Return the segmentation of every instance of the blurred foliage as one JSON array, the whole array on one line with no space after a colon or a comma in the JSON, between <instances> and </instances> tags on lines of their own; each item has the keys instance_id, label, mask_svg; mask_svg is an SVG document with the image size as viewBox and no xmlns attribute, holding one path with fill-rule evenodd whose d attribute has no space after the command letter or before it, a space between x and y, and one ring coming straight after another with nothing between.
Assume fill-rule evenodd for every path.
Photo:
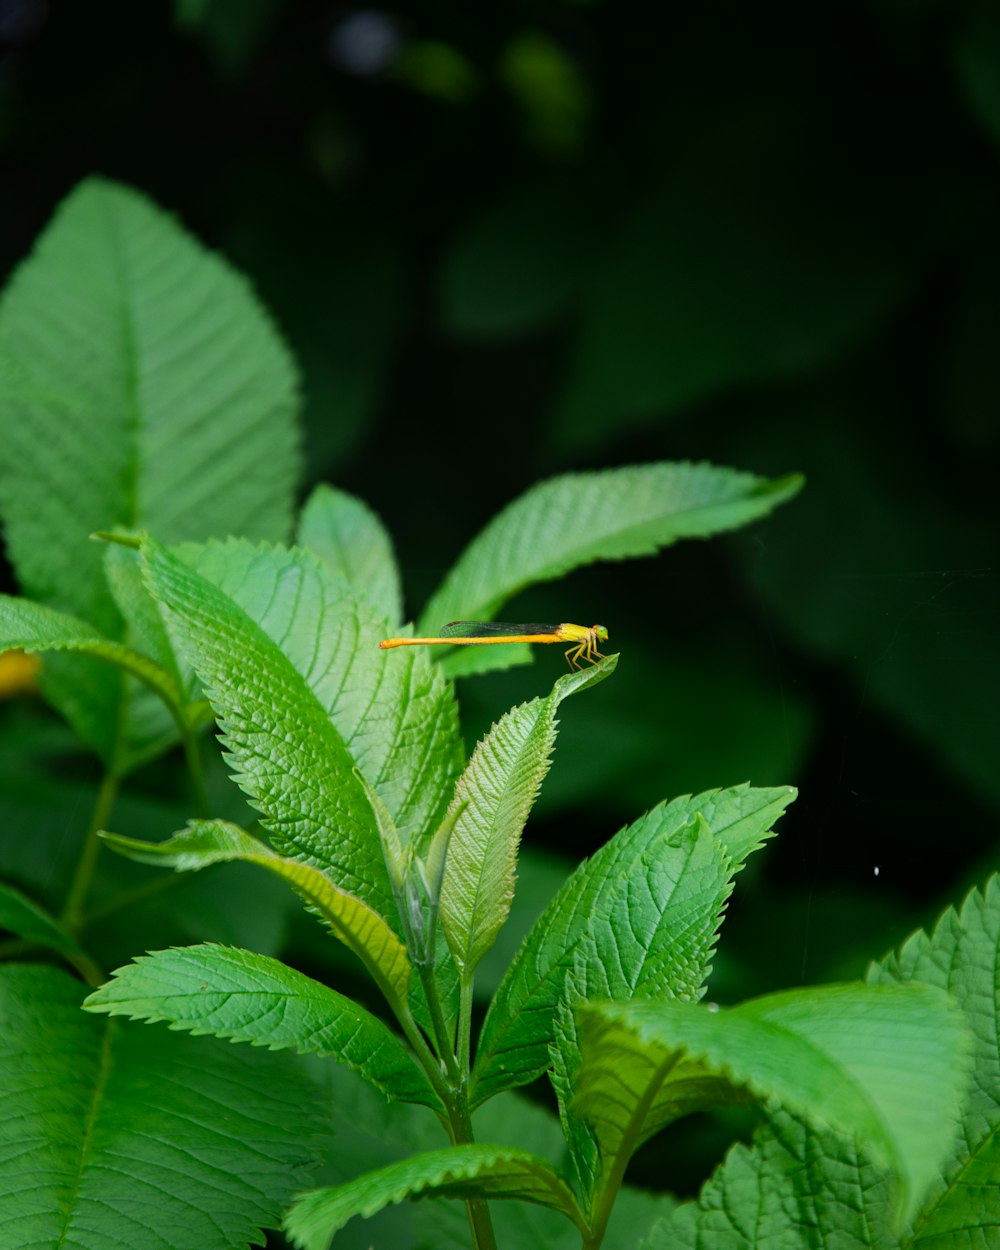
<instances>
[{"instance_id":1,"label":"blurred foliage","mask_svg":"<svg viewBox=\"0 0 1000 1250\"><path fill-rule=\"evenodd\" d=\"M110 0L100 6L0 0L0 269L25 256L56 202L93 171L138 186L249 273L293 346L305 377L307 477L351 490L382 515L399 551L410 617L479 526L544 474L660 459L705 458L770 476L803 470L808 488L786 509L735 538L675 548L650 561L592 568L516 599L507 614L525 619L604 620L622 657L616 680L564 712L563 742L525 842L573 862L662 796L743 781L798 784L802 796L771 849L740 881L716 991L721 999L799 981L854 975L996 859L1000 685L1000 516L993 501L1000 463L1000 17L979 0L688 6L564 2L459 6L420 0L396 10L328 2ZM90 810L95 772L24 702L3 708L4 875L31 883ZM460 696L470 739L513 702L548 686L561 658L544 654L530 667L465 680ZM185 802L159 767L137 775L135 833L168 832ZM283 924L275 902L252 913L263 927L257 949L280 949ZM156 940L188 940L184 919L174 935L156 908ZM48 779L53 751L64 779L56 791Z\"/></svg>"}]
</instances>

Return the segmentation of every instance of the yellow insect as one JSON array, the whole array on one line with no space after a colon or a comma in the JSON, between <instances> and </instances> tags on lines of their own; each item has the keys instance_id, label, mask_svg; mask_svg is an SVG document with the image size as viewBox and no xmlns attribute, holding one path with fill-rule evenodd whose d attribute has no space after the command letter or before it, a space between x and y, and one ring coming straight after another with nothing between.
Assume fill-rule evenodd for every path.
<instances>
[{"instance_id":1,"label":"yellow insect","mask_svg":"<svg viewBox=\"0 0 1000 1250\"><path fill-rule=\"evenodd\" d=\"M572 644L566 652L567 661L572 669L577 669L582 659L592 664L604 657L597 647L598 642L608 641L608 629L603 625L597 623L590 628L570 623L554 624L456 621L443 626L438 637L391 638L380 641L380 649L414 645L488 645L518 643L534 643L549 644L566 641Z\"/></svg>"}]
</instances>

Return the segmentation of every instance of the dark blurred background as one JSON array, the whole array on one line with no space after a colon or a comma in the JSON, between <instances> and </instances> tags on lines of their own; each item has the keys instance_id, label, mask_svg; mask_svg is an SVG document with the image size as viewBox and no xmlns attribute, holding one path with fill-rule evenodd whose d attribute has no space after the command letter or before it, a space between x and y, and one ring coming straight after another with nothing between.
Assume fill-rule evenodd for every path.
<instances>
[{"instance_id":1,"label":"dark blurred background","mask_svg":"<svg viewBox=\"0 0 1000 1250\"><path fill-rule=\"evenodd\" d=\"M294 348L304 374L307 484L326 479L367 499L394 533L413 615L476 529L533 482L552 473L659 459L708 459L770 476L803 470L807 489L765 522L729 539L677 546L650 560L598 566L520 596L505 613L515 619L604 620L623 659L614 680L565 705L557 759L529 834L532 848L579 858L662 797L740 781L796 784L802 792L778 839L738 883L713 986L722 999L809 980L854 975L996 865L1000 594L997 574L1000 360L1000 6L950 0L678 5L599 2L416 3L395 9L271 0L0 0L0 270L24 257L60 198L93 171L137 186L250 275ZM470 738L512 703L548 688L562 660L544 652L531 668L464 681L459 693ZM528 853L523 888L540 896L564 870Z\"/></svg>"}]
</instances>

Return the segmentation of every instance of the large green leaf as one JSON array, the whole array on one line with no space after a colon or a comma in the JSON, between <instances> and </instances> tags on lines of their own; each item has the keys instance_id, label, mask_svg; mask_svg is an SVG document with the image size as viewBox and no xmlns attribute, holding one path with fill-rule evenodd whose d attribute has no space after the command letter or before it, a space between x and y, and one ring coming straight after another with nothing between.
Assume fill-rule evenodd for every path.
<instances>
[{"instance_id":1,"label":"large green leaf","mask_svg":"<svg viewBox=\"0 0 1000 1250\"><path fill-rule=\"evenodd\" d=\"M101 753L110 771L121 777L145 760L164 751L178 739L179 730L197 727L203 720L203 703L187 704L173 657L164 656L166 667L138 649L105 636L91 626L67 614L23 598L0 596L0 651L16 646L30 652L76 653L103 661L98 665L85 664L64 668L58 665L59 655L52 655L44 667L45 687L81 736ZM119 671L102 672L108 664Z\"/></svg>"},{"instance_id":2,"label":"large green leaf","mask_svg":"<svg viewBox=\"0 0 1000 1250\"><path fill-rule=\"evenodd\" d=\"M950 1145L965 1083L966 1034L961 1014L936 987L830 985L775 994L730 1008L712 1009L681 1002L606 1003L581 1009L583 1062L576 1078L576 1110L594 1125L604 1167L610 1171L623 1151L626 1158L642 1139L649 1113L659 1126L670 1118L662 1104L671 1102L672 1066L693 1059L702 1077L720 1076L817 1124L855 1134L864 1149L895 1172L901 1181L903 1210L910 1216ZM691 1095L692 1069L685 1064L679 1073L682 1110L698 1108ZM631 1046L623 1032L634 1034Z\"/></svg>"},{"instance_id":3,"label":"large green leaf","mask_svg":"<svg viewBox=\"0 0 1000 1250\"><path fill-rule=\"evenodd\" d=\"M280 852L326 868L334 884L362 900L383 916L392 916L394 904L367 801L354 772L354 762L342 738L301 673L254 619L218 588L156 542L147 539L143 547L150 589L169 611L170 628L202 681L219 720L223 741L237 770L236 779L258 808ZM276 600L288 619L294 612L294 595Z\"/></svg>"},{"instance_id":4,"label":"large green leaf","mask_svg":"<svg viewBox=\"0 0 1000 1250\"><path fill-rule=\"evenodd\" d=\"M378 517L360 499L321 483L311 493L300 514L296 541L317 556L333 575L342 577L363 594L372 607L393 629L402 621L402 597L398 570L390 538Z\"/></svg>"},{"instance_id":5,"label":"large green leaf","mask_svg":"<svg viewBox=\"0 0 1000 1250\"><path fill-rule=\"evenodd\" d=\"M971 891L959 910L947 909L930 935L920 930L897 953L871 968L867 979L876 984L928 984L948 991L964 1012L973 1038L971 1088L962 1112L959 1131L912 1229L912 1244L926 1246L958 1245L963 1231L995 1229L990 1213L1000 1209L1000 983L996 970L997 952L1000 948L1000 877L992 876L984 889Z\"/></svg>"},{"instance_id":6,"label":"large green leaf","mask_svg":"<svg viewBox=\"0 0 1000 1250\"><path fill-rule=\"evenodd\" d=\"M474 1100L478 1102L507 1087L531 1081L549 1066L549 1045L558 1008L585 994L628 996L635 992L697 999L702 992L721 907L729 890L729 879L746 857L770 836L772 826L796 793L792 788L755 789L745 786L676 799L658 807L618 834L574 872L533 927L493 999L482 1029L473 1079Z\"/></svg>"},{"instance_id":7,"label":"large green leaf","mask_svg":"<svg viewBox=\"0 0 1000 1250\"><path fill-rule=\"evenodd\" d=\"M17 361L17 375L6 378L2 396L8 440L0 489L9 547L25 592L106 626L108 609L99 549L88 542L89 532L114 526L147 527L167 543L235 532L251 537L283 538L289 529L297 463L294 415L297 404L295 366L244 278L198 244L167 215L128 187L93 178L71 193L9 284L0 306L0 353Z\"/></svg>"},{"instance_id":8,"label":"large green leaf","mask_svg":"<svg viewBox=\"0 0 1000 1250\"><path fill-rule=\"evenodd\" d=\"M598 1182L600 1167L594 1135L576 1111L577 1080L582 1061L577 1006L590 1000L693 1000L700 997L710 969L709 963L736 868L700 812L695 814L689 824L650 844L591 919L573 952L573 960L550 1024L552 1038L549 1049L552 1080L577 1176L589 1198Z\"/></svg>"},{"instance_id":9,"label":"large green leaf","mask_svg":"<svg viewBox=\"0 0 1000 1250\"><path fill-rule=\"evenodd\" d=\"M192 729L212 722L213 716L198 681L190 667L175 650L166 628L160 607L151 596L143 580L141 558L134 546L108 541L105 554L105 572L109 588L124 621L124 641L156 662L176 683L185 702L185 721ZM177 735L177 726L168 709L149 686L138 685L132 690L127 711L128 741L131 758L137 763L160 752L172 745Z\"/></svg>"},{"instance_id":10,"label":"large green leaf","mask_svg":"<svg viewBox=\"0 0 1000 1250\"><path fill-rule=\"evenodd\" d=\"M105 637L91 626L67 614L26 599L0 595L0 652L17 647L29 652L58 651L79 651L111 664L136 677L157 693L176 716L180 716L182 696L176 677L147 656L119 642Z\"/></svg>"},{"instance_id":11,"label":"large green leaf","mask_svg":"<svg viewBox=\"0 0 1000 1250\"><path fill-rule=\"evenodd\" d=\"M457 785L451 811L461 808L450 836L440 901L441 926L460 972L467 978L493 943L511 908L520 836L547 770L557 731L556 712L563 699L604 679L614 671L618 657L609 657L590 669L562 676L545 699L536 699L505 714L478 746Z\"/></svg>"},{"instance_id":12,"label":"large green leaf","mask_svg":"<svg viewBox=\"0 0 1000 1250\"><path fill-rule=\"evenodd\" d=\"M304 1250L325 1250L335 1232L356 1215L370 1216L390 1204L409 1198L430 1194L458 1198L482 1197L518 1199L562 1211L576 1223L583 1225L571 1189L546 1160L517 1148L475 1144L457 1146L414 1156L336 1188L312 1191L299 1199L286 1216L285 1227L293 1242Z\"/></svg>"},{"instance_id":13,"label":"large green leaf","mask_svg":"<svg viewBox=\"0 0 1000 1250\"><path fill-rule=\"evenodd\" d=\"M404 839L429 835L444 816L462 761L462 746L453 692L425 652L409 647L404 655L379 651L385 621L362 592L328 570L307 553L252 545L236 540L182 548L181 557L220 590L266 634L295 669L310 698L332 722L352 760L384 801Z\"/></svg>"},{"instance_id":14,"label":"large green leaf","mask_svg":"<svg viewBox=\"0 0 1000 1250\"><path fill-rule=\"evenodd\" d=\"M151 843L109 833L101 834L106 842L124 855L140 862L174 867L179 871L193 871L219 862L246 861L264 868L287 882L323 917L335 935L362 961L397 1014L405 1010L412 969L405 949L385 919L362 901L334 885L320 869L299 860L279 856L234 823L218 820L192 822L189 827L163 842Z\"/></svg>"},{"instance_id":15,"label":"large green leaf","mask_svg":"<svg viewBox=\"0 0 1000 1250\"><path fill-rule=\"evenodd\" d=\"M71 934L67 932L57 920L32 900L8 884L0 882L0 930L5 930L27 941L45 946L73 960L84 957L84 953Z\"/></svg>"},{"instance_id":16,"label":"large green leaf","mask_svg":"<svg viewBox=\"0 0 1000 1250\"><path fill-rule=\"evenodd\" d=\"M87 1009L151 1022L163 1020L180 1029L278 1049L288 1048L335 1058L352 1069L387 1097L441 1108L429 1081L407 1050L383 1022L346 997L274 959L248 951L212 944L153 952L114 972L113 979L89 996L84 1005Z\"/></svg>"},{"instance_id":17,"label":"large green leaf","mask_svg":"<svg viewBox=\"0 0 1000 1250\"><path fill-rule=\"evenodd\" d=\"M786 1113L776 1109L755 1135L752 1147L735 1145L695 1202L686 1202L664 1217L640 1243L641 1250L692 1250L709 1245L714 1250L758 1250L762 1245L780 1250L798 1250L812 1244L856 1247L860 1250L900 1250L908 1245L893 1225L897 1193L890 1174L865 1156L851 1137L817 1129ZM952 1249L968 1243L960 1239Z\"/></svg>"},{"instance_id":18,"label":"large green leaf","mask_svg":"<svg viewBox=\"0 0 1000 1250\"><path fill-rule=\"evenodd\" d=\"M433 632L450 619L489 619L504 602L529 585L554 578L587 563L648 555L683 538L705 537L737 527L766 514L800 490L801 479L795 476L772 480L712 465L667 462L594 472L564 475L538 484L507 507L472 541L422 613L418 633ZM607 622L613 640L615 623Z\"/></svg>"},{"instance_id":19,"label":"large green leaf","mask_svg":"<svg viewBox=\"0 0 1000 1250\"><path fill-rule=\"evenodd\" d=\"M930 935L918 933L898 952L870 970L869 979L879 985L926 984L948 990L963 1013L972 1037L971 1089L958 1114L934 1128L927 1141L944 1138L946 1147L914 1219L901 1231L897 1228L899 1204L888 1174L860 1154L852 1137L811 1126L786 1114L772 1115L756 1134L752 1146L735 1146L695 1202L681 1205L644 1244L645 1250L691 1250L710 1243L714 1250L749 1250L762 1244L792 1248L801 1246L804 1227L815 1228L826 1244L848 1244L870 1250L942 1249L994 1245L1000 1188L1000 994L996 973L996 954L1000 937L1000 881L994 876L983 891L972 891L959 911L948 910ZM942 1096L929 1077L917 1087L910 1112L914 1126L924 1115L925 1100L934 1105Z\"/></svg>"},{"instance_id":20,"label":"large green leaf","mask_svg":"<svg viewBox=\"0 0 1000 1250\"><path fill-rule=\"evenodd\" d=\"M72 192L12 279L0 303L0 405L5 433L5 454L0 465L0 502L9 553L24 591L35 599L80 617L111 638L121 640L121 619L105 582L102 550L88 539L93 530L147 527L167 541L239 532L254 537L284 537L289 527L297 467L296 382L292 361L244 279L139 194L115 183L92 179ZM47 695L103 758L132 756L136 762L168 744L170 737L141 710L133 727L119 709L132 692L113 671L90 670L74 656L48 662L42 684Z\"/></svg>"},{"instance_id":21,"label":"large green leaf","mask_svg":"<svg viewBox=\"0 0 1000 1250\"><path fill-rule=\"evenodd\" d=\"M308 1182L316 1159L324 1112L315 1086L294 1057L115 1022L101 1022L78 1009L84 987L51 967L9 966L0 973L0 1067L4 1073L4 1096L0 1110L0 1217L5 1245L23 1247L72 1246L84 1250L201 1250L213 1247L234 1248L262 1240L260 1229L274 1225L293 1193Z\"/></svg>"}]
</instances>

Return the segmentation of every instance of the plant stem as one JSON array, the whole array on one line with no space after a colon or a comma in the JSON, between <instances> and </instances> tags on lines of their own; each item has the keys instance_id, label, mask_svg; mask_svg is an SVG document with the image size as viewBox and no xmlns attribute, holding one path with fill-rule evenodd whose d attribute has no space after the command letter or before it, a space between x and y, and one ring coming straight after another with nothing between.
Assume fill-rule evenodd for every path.
<instances>
[{"instance_id":1,"label":"plant stem","mask_svg":"<svg viewBox=\"0 0 1000 1250\"><path fill-rule=\"evenodd\" d=\"M471 1022L473 991L473 981L471 976L467 978L463 975L460 985L460 998L456 1055L461 1071L467 1074L471 1073Z\"/></svg>"},{"instance_id":2,"label":"plant stem","mask_svg":"<svg viewBox=\"0 0 1000 1250\"><path fill-rule=\"evenodd\" d=\"M466 1199L466 1207L475 1250L496 1250L496 1242L487 1200L481 1198ZM460 1091L456 1091L456 1096L450 1108L452 1136L455 1144L473 1143L475 1139L466 1094L467 1080Z\"/></svg>"},{"instance_id":3,"label":"plant stem","mask_svg":"<svg viewBox=\"0 0 1000 1250\"><path fill-rule=\"evenodd\" d=\"M444 1079L437 1060L408 1009L405 1013L396 1013L404 1033L424 1068L432 1085L447 1109L450 1124L453 1118L454 1104L452 1089Z\"/></svg>"},{"instance_id":4,"label":"plant stem","mask_svg":"<svg viewBox=\"0 0 1000 1250\"><path fill-rule=\"evenodd\" d=\"M449 1078L456 1089L462 1087L467 1080L468 1069L462 1070L452 1049L452 1042L444 1016L436 981L433 974L433 966L424 962L416 964L431 1015L431 1020L438 1049L446 1068Z\"/></svg>"},{"instance_id":5,"label":"plant stem","mask_svg":"<svg viewBox=\"0 0 1000 1250\"><path fill-rule=\"evenodd\" d=\"M104 775L100 785L94 807L74 874L60 919L65 928L74 933L78 930L82 917L83 904L91 884L101 843L96 835L106 824L118 792L119 780L115 773L109 772Z\"/></svg>"},{"instance_id":6,"label":"plant stem","mask_svg":"<svg viewBox=\"0 0 1000 1250\"><path fill-rule=\"evenodd\" d=\"M486 1200L479 1198L467 1200L466 1204L468 1217L474 1245L477 1250L496 1250L496 1241L488 1206Z\"/></svg>"}]
</instances>

